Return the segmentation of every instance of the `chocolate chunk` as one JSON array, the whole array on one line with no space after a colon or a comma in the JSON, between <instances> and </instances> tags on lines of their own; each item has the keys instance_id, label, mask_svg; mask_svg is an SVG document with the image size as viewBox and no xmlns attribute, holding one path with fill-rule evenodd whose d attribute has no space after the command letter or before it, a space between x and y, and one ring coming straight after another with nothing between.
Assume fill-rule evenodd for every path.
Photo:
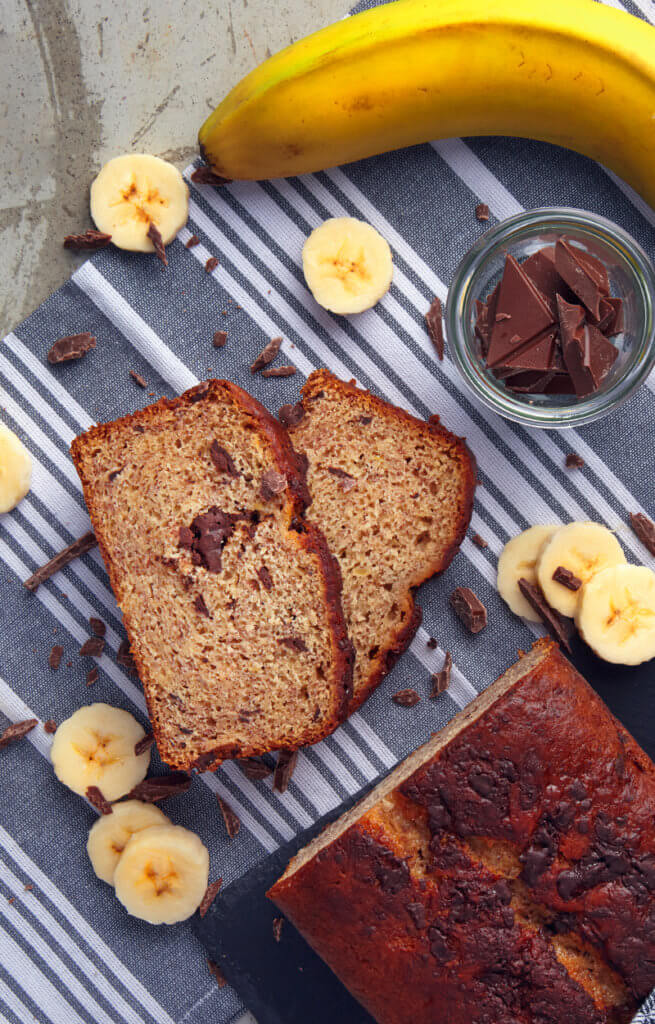
<instances>
[{"instance_id":1,"label":"chocolate chunk","mask_svg":"<svg viewBox=\"0 0 655 1024\"><path fill-rule=\"evenodd\" d=\"M105 643L105 638L98 636L94 636L87 639L81 647L79 652L80 656L99 657L103 654Z\"/></svg>"},{"instance_id":2,"label":"chocolate chunk","mask_svg":"<svg viewBox=\"0 0 655 1024\"><path fill-rule=\"evenodd\" d=\"M587 273L597 285L602 295L609 296L610 290L610 285L607 270L601 261L586 251L575 247L575 254L578 261L585 269Z\"/></svg>"},{"instance_id":3,"label":"chocolate chunk","mask_svg":"<svg viewBox=\"0 0 655 1024\"><path fill-rule=\"evenodd\" d=\"M301 402L294 404L289 404L283 405L278 412L278 420L287 428L292 428L298 425L304 417L304 409Z\"/></svg>"},{"instance_id":4,"label":"chocolate chunk","mask_svg":"<svg viewBox=\"0 0 655 1024\"><path fill-rule=\"evenodd\" d=\"M135 743L134 752L136 756L138 756L150 749L153 745L155 741L154 733L150 730L139 740Z\"/></svg>"},{"instance_id":5,"label":"chocolate chunk","mask_svg":"<svg viewBox=\"0 0 655 1024\"><path fill-rule=\"evenodd\" d=\"M211 616L203 595L198 593L194 600L194 607L196 611L199 614L207 618L211 618Z\"/></svg>"},{"instance_id":6,"label":"chocolate chunk","mask_svg":"<svg viewBox=\"0 0 655 1024\"><path fill-rule=\"evenodd\" d=\"M213 336L213 347L217 348L221 348L225 346L227 341L228 336L226 331L216 331Z\"/></svg>"},{"instance_id":7,"label":"chocolate chunk","mask_svg":"<svg viewBox=\"0 0 655 1024\"><path fill-rule=\"evenodd\" d=\"M58 339L51 347L47 355L48 361L52 364L58 364L67 361L79 359L96 347L96 338L88 332L83 332Z\"/></svg>"},{"instance_id":8,"label":"chocolate chunk","mask_svg":"<svg viewBox=\"0 0 655 1024\"><path fill-rule=\"evenodd\" d=\"M566 468L582 468L585 464L585 460L579 455L575 453L569 453L566 457L565 462Z\"/></svg>"},{"instance_id":9,"label":"chocolate chunk","mask_svg":"<svg viewBox=\"0 0 655 1024\"><path fill-rule=\"evenodd\" d=\"M619 298L608 297L607 302L612 306L614 313L614 318L608 325L604 333L608 336L614 336L624 331L624 311L623 300Z\"/></svg>"},{"instance_id":10,"label":"chocolate chunk","mask_svg":"<svg viewBox=\"0 0 655 1024\"><path fill-rule=\"evenodd\" d=\"M98 637L104 637L106 633L106 624L100 619L92 616L89 620L90 627L93 634Z\"/></svg>"},{"instance_id":11,"label":"chocolate chunk","mask_svg":"<svg viewBox=\"0 0 655 1024\"><path fill-rule=\"evenodd\" d=\"M402 707L412 707L419 703L421 698L417 691L411 688L407 688L396 692L391 699L398 705Z\"/></svg>"},{"instance_id":12,"label":"chocolate chunk","mask_svg":"<svg viewBox=\"0 0 655 1024\"><path fill-rule=\"evenodd\" d=\"M295 366L291 365L281 365L281 366L270 368L263 370L261 376L267 378L286 378L294 375L297 371Z\"/></svg>"},{"instance_id":13,"label":"chocolate chunk","mask_svg":"<svg viewBox=\"0 0 655 1024\"><path fill-rule=\"evenodd\" d=\"M572 246L566 238L561 238L556 241L555 252L555 265L559 274L569 287L580 300L596 321L600 320L600 302L602 293L597 282L590 272L589 263L584 262L584 256L580 259L581 250Z\"/></svg>"},{"instance_id":14,"label":"chocolate chunk","mask_svg":"<svg viewBox=\"0 0 655 1024\"><path fill-rule=\"evenodd\" d=\"M210 972L216 980L219 988L224 988L227 982L219 966L215 962L210 959L207 959L207 964Z\"/></svg>"},{"instance_id":15,"label":"chocolate chunk","mask_svg":"<svg viewBox=\"0 0 655 1024\"><path fill-rule=\"evenodd\" d=\"M488 548L488 542L477 533L474 533L471 539L474 544L479 548L484 550L484 549Z\"/></svg>"},{"instance_id":16,"label":"chocolate chunk","mask_svg":"<svg viewBox=\"0 0 655 1024\"><path fill-rule=\"evenodd\" d=\"M204 918L214 901L221 887L223 879L219 878L210 884L209 884L203 897L198 910L200 918Z\"/></svg>"},{"instance_id":17,"label":"chocolate chunk","mask_svg":"<svg viewBox=\"0 0 655 1024\"><path fill-rule=\"evenodd\" d=\"M98 810L101 815L107 815L112 813L112 804L105 798L100 789L96 786L89 786L86 790L86 797L91 804Z\"/></svg>"},{"instance_id":18,"label":"chocolate chunk","mask_svg":"<svg viewBox=\"0 0 655 1024\"><path fill-rule=\"evenodd\" d=\"M96 683L99 677L99 672L98 667L94 666L87 672L86 679L86 685L90 686Z\"/></svg>"},{"instance_id":19,"label":"chocolate chunk","mask_svg":"<svg viewBox=\"0 0 655 1024\"><path fill-rule=\"evenodd\" d=\"M630 524L634 532L651 554L655 556L655 523L642 513L632 513L630 516Z\"/></svg>"},{"instance_id":20,"label":"chocolate chunk","mask_svg":"<svg viewBox=\"0 0 655 1024\"><path fill-rule=\"evenodd\" d=\"M137 372L133 370L129 370L129 374L139 387L143 388L143 389L147 388L147 383L143 377Z\"/></svg>"},{"instance_id":21,"label":"chocolate chunk","mask_svg":"<svg viewBox=\"0 0 655 1024\"><path fill-rule=\"evenodd\" d=\"M279 644L286 646L290 649L299 652L306 652L308 649L306 643L301 637L295 636L288 636L278 640Z\"/></svg>"},{"instance_id":22,"label":"chocolate chunk","mask_svg":"<svg viewBox=\"0 0 655 1024\"><path fill-rule=\"evenodd\" d=\"M219 473L228 475L235 478L241 475L237 469L235 464L232 458L225 448L220 446L215 439L210 446L210 457L215 467Z\"/></svg>"},{"instance_id":23,"label":"chocolate chunk","mask_svg":"<svg viewBox=\"0 0 655 1024\"><path fill-rule=\"evenodd\" d=\"M274 940L277 942L280 942L282 930L284 922L284 918L280 917L276 917L273 921L272 927Z\"/></svg>"},{"instance_id":24,"label":"chocolate chunk","mask_svg":"<svg viewBox=\"0 0 655 1024\"><path fill-rule=\"evenodd\" d=\"M429 637L426 643L427 648L432 650L436 649L438 645L438 641L433 637Z\"/></svg>"},{"instance_id":25,"label":"chocolate chunk","mask_svg":"<svg viewBox=\"0 0 655 1024\"><path fill-rule=\"evenodd\" d=\"M238 833L240 829L241 823L238 816L231 807L228 802L223 799L217 794L216 796L223 818L229 839L234 838Z\"/></svg>"},{"instance_id":26,"label":"chocolate chunk","mask_svg":"<svg viewBox=\"0 0 655 1024\"><path fill-rule=\"evenodd\" d=\"M369 425L372 421L372 417L363 415L359 417L359 422L363 425Z\"/></svg>"},{"instance_id":27,"label":"chocolate chunk","mask_svg":"<svg viewBox=\"0 0 655 1024\"><path fill-rule=\"evenodd\" d=\"M452 670L452 656L450 652L446 652L443 666L441 670L432 675L432 688L430 697L435 698L448 689Z\"/></svg>"},{"instance_id":28,"label":"chocolate chunk","mask_svg":"<svg viewBox=\"0 0 655 1024\"><path fill-rule=\"evenodd\" d=\"M275 337L264 347L251 365L250 369L253 374L263 369L271 363L278 353L282 342L282 337Z\"/></svg>"},{"instance_id":29,"label":"chocolate chunk","mask_svg":"<svg viewBox=\"0 0 655 1024\"><path fill-rule=\"evenodd\" d=\"M598 389L606 377L619 354L617 348L610 342L592 325L586 324L579 334L563 345L564 363L573 383L576 395L580 398L592 393Z\"/></svg>"},{"instance_id":30,"label":"chocolate chunk","mask_svg":"<svg viewBox=\"0 0 655 1024\"><path fill-rule=\"evenodd\" d=\"M48 662L51 669L56 671L60 666L64 651L63 645L53 645L50 652Z\"/></svg>"},{"instance_id":31,"label":"chocolate chunk","mask_svg":"<svg viewBox=\"0 0 655 1024\"><path fill-rule=\"evenodd\" d=\"M565 298L573 297L568 287L557 272L555 265L555 246L541 248L522 262L521 267L544 297L554 318L557 316L557 296L560 295Z\"/></svg>"},{"instance_id":32,"label":"chocolate chunk","mask_svg":"<svg viewBox=\"0 0 655 1024\"><path fill-rule=\"evenodd\" d=\"M10 724L0 735L0 749L20 740L35 728L38 723L37 719L33 718Z\"/></svg>"},{"instance_id":33,"label":"chocolate chunk","mask_svg":"<svg viewBox=\"0 0 655 1024\"><path fill-rule=\"evenodd\" d=\"M176 771L165 775L144 780L136 785L129 793L127 797L150 803L155 803L167 798L179 795L187 791L190 787L192 779L185 771Z\"/></svg>"},{"instance_id":34,"label":"chocolate chunk","mask_svg":"<svg viewBox=\"0 0 655 1024\"><path fill-rule=\"evenodd\" d=\"M260 486L260 492L261 498L265 501L269 501L283 492L287 486L287 479L285 475L273 469L269 469L262 475Z\"/></svg>"},{"instance_id":35,"label":"chocolate chunk","mask_svg":"<svg viewBox=\"0 0 655 1024\"><path fill-rule=\"evenodd\" d=\"M187 550L192 550L195 538L194 532L188 527L180 525L178 533L178 546Z\"/></svg>"},{"instance_id":36,"label":"chocolate chunk","mask_svg":"<svg viewBox=\"0 0 655 1024\"><path fill-rule=\"evenodd\" d=\"M237 763L247 778L253 781L258 781L268 777L272 774L273 770L262 758L252 756L238 759Z\"/></svg>"},{"instance_id":37,"label":"chocolate chunk","mask_svg":"<svg viewBox=\"0 0 655 1024\"><path fill-rule=\"evenodd\" d=\"M427 920L426 909L423 903L411 902L406 905L406 909L413 922L417 929L422 929L426 927Z\"/></svg>"},{"instance_id":38,"label":"chocolate chunk","mask_svg":"<svg viewBox=\"0 0 655 1024\"><path fill-rule=\"evenodd\" d=\"M222 570L222 551L227 541L233 534L239 515L226 513L216 507L211 507L208 512L197 516L191 524L190 531L193 536L190 549L194 563L202 566L210 572L217 573ZM184 541L182 546L187 547L188 535L180 530L180 542Z\"/></svg>"},{"instance_id":39,"label":"chocolate chunk","mask_svg":"<svg viewBox=\"0 0 655 1024\"><path fill-rule=\"evenodd\" d=\"M128 670L132 674L136 674L136 666L131 652L129 642L126 640L122 640L117 652L117 663Z\"/></svg>"},{"instance_id":40,"label":"chocolate chunk","mask_svg":"<svg viewBox=\"0 0 655 1024\"><path fill-rule=\"evenodd\" d=\"M503 377L509 376L509 370L514 373L523 372L535 373L540 376L551 370L555 358L556 344L556 335L554 331L550 330L523 344L519 344L521 338L516 334L516 348L507 354L500 365L494 365L494 371ZM512 375L512 386L517 387L516 382Z\"/></svg>"},{"instance_id":41,"label":"chocolate chunk","mask_svg":"<svg viewBox=\"0 0 655 1024\"><path fill-rule=\"evenodd\" d=\"M218 258L214 256L210 256L205 263L204 268L207 273L210 273L218 266L219 262Z\"/></svg>"},{"instance_id":42,"label":"chocolate chunk","mask_svg":"<svg viewBox=\"0 0 655 1024\"><path fill-rule=\"evenodd\" d=\"M573 304L564 300L562 296L558 294L556 298L557 306L557 313L560 332L561 340L563 346L577 337L584 324L586 315L583 307L577 304Z\"/></svg>"},{"instance_id":43,"label":"chocolate chunk","mask_svg":"<svg viewBox=\"0 0 655 1024\"><path fill-rule=\"evenodd\" d=\"M155 223L151 220L147 233L147 237L152 241L155 254L165 267L168 265L168 260L162 236L158 228Z\"/></svg>"},{"instance_id":44,"label":"chocolate chunk","mask_svg":"<svg viewBox=\"0 0 655 1024\"><path fill-rule=\"evenodd\" d=\"M552 636L571 654L571 648L566 623L563 617L548 604L541 589L537 584L533 584L524 578L519 578L518 583L519 589L528 602L538 614Z\"/></svg>"},{"instance_id":45,"label":"chocolate chunk","mask_svg":"<svg viewBox=\"0 0 655 1024\"><path fill-rule=\"evenodd\" d=\"M471 633L476 634L482 630L487 624L487 610L471 589L464 587L457 587L450 597L450 603L453 609L464 625Z\"/></svg>"},{"instance_id":46,"label":"chocolate chunk","mask_svg":"<svg viewBox=\"0 0 655 1024\"><path fill-rule=\"evenodd\" d=\"M63 244L64 248L72 250L84 250L89 251L98 250L105 247L110 244L112 236L110 234L98 231L94 229L87 229L83 234L70 234L65 236Z\"/></svg>"},{"instance_id":47,"label":"chocolate chunk","mask_svg":"<svg viewBox=\"0 0 655 1024\"><path fill-rule=\"evenodd\" d=\"M192 172L190 179L194 184L203 184L212 185L216 187L221 187L231 182L232 179L223 177L215 172L205 165L201 165Z\"/></svg>"},{"instance_id":48,"label":"chocolate chunk","mask_svg":"<svg viewBox=\"0 0 655 1024\"><path fill-rule=\"evenodd\" d=\"M78 557L86 553L98 544L94 532L89 532L71 544L56 555L47 563L39 568L32 576L25 580L23 584L28 590L35 592L40 584L48 580L57 572Z\"/></svg>"},{"instance_id":49,"label":"chocolate chunk","mask_svg":"<svg viewBox=\"0 0 655 1024\"><path fill-rule=\"evenodd\" d=\"M444 339L442 317L442 303L436 295L433 299L429 309L425 315L425 319L429 336L437 353L439 360L443 360L444 354Z\"/></svg>"},{"instance_id":50,"label":"chocolate chunk","mask_svg":"<svg viewBox=\"0 0 655 1024\"><path fill-rule=\"evenodd\" d=\"M196 234L192 234L189 238L185 244L186 249L190 249L196 246L200 243L200 238Z\"/></svg>"},{"instance_id":51,"label":"chocolate chunk","mask_svg":"<svg viewBox=\"0 0 655 1024\"><path fill-rule=\"evenodd\" d=\"M553 326L554 318L544 297L511 254L507 254L504 270L498 295L495 320L492 326L487 362L490 367L505 364L507 358L515 349L533 339L541 336Z\"/></svg>"},{"instance_id":52,"label":"chocolate chunk","mask_svg":"<svg viewBox=\"0 0 655 1024\"><path fill-rule=\"evenodd\" d=\"M261 566L257 571L257 575L260 580L267 591L270 592L273 588L273 580L270 572L266 566Z\"/></svg>"},{"instance_id":53,"label":"chocolate chunk","mask_svg":"<svg viewBox=\"0 0 655 1024\"><path fill-rule=\"evenodd\" d=\"M298 755L298 751L281 750L278 755L276 766L274 772L273 788L281 793L286 792L296 765Z\"/></svg>"},{"instance_id":54,"label":"chocolate chunk","mask_svg":"<svg viewBox=\"0 0 655 1024\"><path fill-rule=\"evenodd\" d=\"M434 925L429 928L428 932L430 943L430 951L438 964L442 966L452 960L453 955L447 944L445 937L437 926Z\"/></svg>"},{"instance_id":55,"label":"chocolate chunk","mask_svg":"<svg viewBox=\"0 0 655 1024\"><path fill-rule=\"evenodd\" d=\"M582 585L582 580L576 576L569 570L562 566L558 566L555 570L552 577L554 581L558 582L572 591L578 591Z\"/></svg>"},{"instance_id":56,"label":"chocolate chunk","mask_svg":"<svg viewBox=\"0 0 655 1024\"><path fill-rule=\"evenodd\" d=\"M489 220L490 216L490 210L488 205L484 203L477 204L475 209L475 213L477 220L481 222L485 222Z\"/></svg>"},{"instance_id":57,"label":"chocolate chunk","mask_svg":"<svg viewBox=\"0 0 655 1024\"><path fill-rule=\"evenodd\" d=\"M534 832L524 853L519 856L523 866L521 878L529 887L534 887L546 870L550 867L556 856L558 844L554 829L548 822L542 822Z\"/></svg>"}]
</instances>

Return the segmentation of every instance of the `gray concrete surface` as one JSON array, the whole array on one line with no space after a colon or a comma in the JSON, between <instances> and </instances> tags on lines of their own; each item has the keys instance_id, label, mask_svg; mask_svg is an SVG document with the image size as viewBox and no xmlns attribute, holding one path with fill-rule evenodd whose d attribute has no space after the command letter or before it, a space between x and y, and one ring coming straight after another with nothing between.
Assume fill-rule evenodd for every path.
<instances>
[{"instance_id":1,"label":"gray concrete surface","mask_svg":"<svg viewBox=\"0 0 655 1024\"><path fill-rule=\"evenodd\" d=\"M0 282L0 337L15 326L69 276L80 259L61 249L63 235L89 227L88 188L96 172L109 157L128 151L152 152L183 167L195 153L196 131L210 110L239 78L265 57L303 35L343 16L353 0L218 0L213 5L205 0L3 0L0 22L0 121L3 144L0 150L0 251L3 255Z\"/></svg>"}]
</instances>

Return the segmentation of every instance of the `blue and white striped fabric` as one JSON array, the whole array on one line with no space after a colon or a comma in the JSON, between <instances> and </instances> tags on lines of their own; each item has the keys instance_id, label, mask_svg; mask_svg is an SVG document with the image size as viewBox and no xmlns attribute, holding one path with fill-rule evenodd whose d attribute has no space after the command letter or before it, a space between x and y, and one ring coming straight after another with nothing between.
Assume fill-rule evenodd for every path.
<instances>
[{"instance_id":1,"label":"blue and white striped fabric","mask_svg":"<svg viewBox=\"0 0 655 1024\"><path fill-rule=\"evenodd\" d=\"M29 717L61 721L82 704L103 699L146 718L142 691L114 660L123 629L99 554L93 551L30 595L20 581L90 526L78 479L67 450L71 439L95 421L109 420L141 406L145 396L127 373L140 372L156 396L173 396L207 376L228 377L245 386L272 410L296 398L304 377L319 365L360 383L422 417L438 411L448 428L466 436L479 461L480 479L472 527L490 543L484 552L467 540L452 567L420 593L425 620L410 650L365 707L327 741L302 753L288 793L274 795L269 782L252 783L232 764L195 780L190 792L165 807L174 821L198 831L211 853L211 878L223 875L225 886L299 831L393 765L495 678L536 633L509 614L494 589L496 557L509 536L534 523L593 518L616 528L630 559L655 567L655 562L625 525L629 512L655 513L655 379L610 419L577 432L539 433L508 424L476 406L463 388L452 360L437 363L422 318L434 293L444 299L454 266L483 230L474 217L475 203L486 202L495 220L541 204L576 206L599 212L623 225L655 258L655 212L607 171L571 153L517 140L493 139L434 143L304 178L191 189L190 222L170 249L167 271L154 259L108 249L96 255L0 346L1 418L22 436L34 458L33 488L16 511L0 519L0 726ZM230 988L218 990L189 927L153 928L127 917L108 888L94 878L84 848L93 810L56 782L48 763L49 737L40 725L22 742L2 751L0 798L0 1023L187 1024L230 1021L244 1009ZM325 216L358 215L375 225L392 245L396 270L391 291L375 309L353 319L336 319L316 306L303 283L300 256L303 239ZM447 612L447 595L458 584L470 584L489 608L490 624L483 638L471 638ZM452 651L456 667L448 694L410 710L394 706L389 695L408 685L427 696L430 673L441 668L446 647ZM282 334L284 358L301 372L286 381L250 376L248 365L270 337ZM44 356L56 337L88 330L98 337L97 349L82 362L49 367ZM100 678L90 691L84 686L88 662L77 655L92 615L107 621L107 653L99 660ZM239 837L228 841L214 795L225 796L243 821ZM66 648L60 670L51 672L46 661L53 642ZM569 450L583 455L585 469L566 472L563 459ZM653 0L640 0L629 9L655 22ZM229 331L227 347L214 350L211 337L218 328ZM211 254L221 262L209 275L203 265ZM436 651L425 646L430 634L441 641ZM192 232L201 244L184 248Z\"/></svg>"}]
</instances>

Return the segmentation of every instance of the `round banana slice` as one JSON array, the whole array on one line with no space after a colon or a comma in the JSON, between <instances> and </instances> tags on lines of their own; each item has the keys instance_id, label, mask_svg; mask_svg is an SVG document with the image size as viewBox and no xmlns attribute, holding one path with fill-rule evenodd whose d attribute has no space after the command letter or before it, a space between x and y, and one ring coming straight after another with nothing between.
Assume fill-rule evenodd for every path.
<instances>
[{"instance_id":1,"label":"round banana slice","mask_svg":"<svg viewBox=\"0 0 655 1024\"><path fill-rule=\"evenodd\" d=\"M139 755L135 755L135 745L146 733L131 713L103 703L96 703L81 708L58 726L51 748L51 759L57 778L75 793L85 796L88 786L97 786L107 800L111 802L125 795L146 776L150 762L150 749Z\"/></svg>"},{"instance_id":2,"label":"round banana slice","mask_svg":"<svg viewBox=\"0 0 655 1024\"><path fill-rule=\"evenodd\" d=\"M553 579L554 573L559 566L569 570L585 584L602 569L627 562L624 553L614 534L606 527L601 524L590 522L574 522L558 529L542 550L537 565L537 578L548 603L564 616L574 617L581 591L573 591Z\"/></svg>"},{"instance_id":3,"label":"round banana slice","mask_svg":"<svg viewBox=\"0 0 655 1024\"><path fill-rule=\"evenodd\" d=\"M209 857L207 849L197 835L182 827L168 824L149 828L137 833L130 838L120 858L114 874L115 894L129 914L153 924L173 924L187 919L198 909L208 885Z\"/></svg>"},{"instance_id":4,"label":"round banana slice","mask_svg":"<svg viewBox=\"0 0 655 1024\"><path fill-rule=\"evenodd\" d=\"M530 621L541 622L540 618L522 594L518 586L518 579L524 578L531 583L536 583L536 566L539 555L544 545L559 528L555 525L537 525L529 528L510 540L505 546L498 560L497 573L497 587L500 595L508 605L512 612Z\"/></svg>"},{"instance_id":5,"label":"round banana slice","mask_svg":"<svg viewBox=\"0 0 655 1024\"><path fill-rule=\"evenodd\" d=\"M638 665L655 657L655 573L647 567L622 564L601 570L583 587L576 615L576 624L582 637L601 659L613 663L627 665Z\"/></svg>"},{"instance_id":6,"label":"round banana slice","mask_svg":"<svg viewBox=\"0 0 655 1024\"><path fill-rule=\"evenodd\" d=\"M337 314L351 314L363 312L376 304L389 289L393 272L392 255L388 243L371 225L351 217L330 218L311 232L304 245L302 254L304 275L308 286L317 302L326 309Z\"/></svg>"},{"instance_id":7,"label":"round banana slice","mask_svg":"<svg viewBox=\"0 0 655 1024\"><path fill-rule=\"evenodd\" d=\"M5 513L14 509L26 495L30 488L32 471L32 461L29 452L15 433L5 423L0 423L0 513Z\"/></svg>"},{"instance_id":8,"label":"round banana slice","mask_svg":"<svg viewBox=\"0 0 655 1024\"><path fill-rule=\"evenodd\" d=\"M90 197L91 215L99 231L111 234L113 243L120 248L131 251L154 252L154 246L147 234L153 222L161 234L164 245L169 244L188 220L188 189L179 170L171 164L157 157L143 154L129 154L113 158L105 164L92 184Z\"/></svg>"},{"instance_id":9,"label":"round banana slice","mask_svg":"<svg viewBox=\"0 0 655 1024\"><path fill-rule=\"evenodd\" d=\"M87 845L87 852L96 876L103 881L113 886L114 873L122 853L132 835L155 826L171 824L167 816L157 806L136 800L128 800L113 805L112 813L100 816L90 830Z\"/></svg>"}]
</instances>

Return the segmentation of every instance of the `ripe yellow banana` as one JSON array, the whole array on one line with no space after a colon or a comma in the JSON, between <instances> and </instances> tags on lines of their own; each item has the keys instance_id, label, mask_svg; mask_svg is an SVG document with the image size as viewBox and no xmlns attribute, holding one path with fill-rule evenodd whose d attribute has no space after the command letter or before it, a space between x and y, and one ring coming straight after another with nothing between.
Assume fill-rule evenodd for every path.
<instances>
[{"instance_id":1,"label":"ripe yellow banana","mask_svg":"<svg viewBox=\"0 0 655 1024\"><path fill-rule=\"evenodd\" d=\"M229 178L259 179L305 173L433 139L464 135L512 135L539 139L572 148L613 168L655 207L655 28L630 15L591 0L493 0L398 0L327 27L271 57L242 80L207 119L198 137L205 160L221 175Z\"/></svg>"}]
</instances>

